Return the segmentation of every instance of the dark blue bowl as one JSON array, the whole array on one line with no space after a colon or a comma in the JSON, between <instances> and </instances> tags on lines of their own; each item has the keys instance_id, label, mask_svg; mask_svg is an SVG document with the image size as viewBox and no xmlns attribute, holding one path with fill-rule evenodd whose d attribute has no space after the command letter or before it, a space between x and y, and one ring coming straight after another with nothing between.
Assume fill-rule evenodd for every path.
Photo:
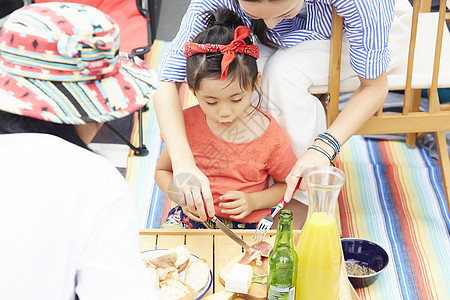
<instances>
[{"instance_id":1,"label":"dark blue bowl","mask_svg":"<svg viewBox=\"0 0 450 300\"><path fill-rule=\"evenodd\" d=\"M379 245L370 241L356 238L342 238L341 240L344 257L346 263L356 263L369 268L375 271L375 274L358 276L356 275L347 275L350 281L354 287L364 287L370 285L377 279L379 275L386 267L388 265L389 259L387 252Z\"/></svg>"}]
</instances>

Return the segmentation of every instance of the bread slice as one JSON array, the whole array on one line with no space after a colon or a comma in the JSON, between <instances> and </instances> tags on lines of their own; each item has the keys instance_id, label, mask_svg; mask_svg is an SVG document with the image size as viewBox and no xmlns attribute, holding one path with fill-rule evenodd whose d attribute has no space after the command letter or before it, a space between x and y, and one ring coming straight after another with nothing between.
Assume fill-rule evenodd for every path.
<instances>
[{"instance_id":1,"label":"bread slice","mask_svg":"<svg viewBox=\"0 0 450 300\"><path fill-rule=\"evenodd\" d=\"M174 267L170 267L166 268L157 268L157 272L160 281L170 278L177 279L179 278L178 274L178 270Z\"/></svg>"},{"instance_id":2,"label":"bread slice","mask_svg":"<svg viewBox=\"0 0 450 300\"><path fill-rule=\"evenodd\" d=\"M156 268L150 263L144 260L146 264L147 268L150 274L150 281L153 286L157 289L159 288L159 284L160 278L159 280L159 275Z\"/></svg>"},{"instance_id":3,"label":"bread slice","mask_svg":"<svg viewBox=\"0 0 450 300\"><path fill-rule=\"evenodd\" d=\"M165 250L153 256L148 259L149 262L158 268L162 268L175 267L175 263L177 259L177 254L175 251L171 250Z\"/></svg>"},{"instance_id":4,"label":"bread slice","mask_svg":"<svg viewBox=\"0 0 450 300\"><path fill-rule=\"evenodd\" d=\"M205 259L201 258L191 262L188 266L185 273L185 283L186 283L196 290L197 293L205 287L209 281L210 271L210 267L208 263Z\"/></svg>"},{"instance_id":5,"label":"bread slice","mask_svg":"<svg viewBox=\"0 0 450 300\"><path fill-rule=\"evenodd\" d=\"M190 253L184 245L183 245L163 251L161 252L147 260L158 268L162 268L175 267L180 273L185 269L189 262L190 257Z\"/></svg>"},{"instance_id":6,"label":"bread slice","mask_svg":"<svg viewBox=\"0 0 450 300\"><path fill-rule=\"evenodd\" d=\"M177 253L177 258L175 264L175 266L178 270L178 272L181 272L188 266L190 258L190 253L187 248L183 245L171 249Z\"/></svg>"},{"instance_id":7,"label":"bread slice","mask_svg":"<svg viewBox=\"0 0 450 300\"><path fill-rule=\"evenodd\" d=\"M194 289L185 283L177 279L170 278L160 282L159 295L162 300L193 300L196 298L197 294Z\"/></svg>"},{"instance_id":8,"label":"bread slice","mask_svg":"<svg viewBox=\"0 0 450 300\"><path fill-rule=\"evenodd\" d=\"M145 264L147 268L154 268L156 269L157 267L147 260L146 259L142 259L142 260Z\"/></svg>"}]
</instances>

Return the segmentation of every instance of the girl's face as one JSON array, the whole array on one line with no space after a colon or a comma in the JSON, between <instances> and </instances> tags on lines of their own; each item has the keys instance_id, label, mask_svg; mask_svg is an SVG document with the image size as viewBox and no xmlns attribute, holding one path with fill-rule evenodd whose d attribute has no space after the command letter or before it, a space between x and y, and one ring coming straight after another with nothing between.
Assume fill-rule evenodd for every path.
<instances>
[{"instance_id":1,"label":"girl's face","mask_svg":"<svg viewBox=\"0 0 450 300\"><path fill-rule=\"evenodd\" d=\"M303 5L304 0L286 0L270 1L266 0L258 1L253 1L239 0L239 3L242 10L246 15L255 20L262 19L268 28L273 28L283 19L287 19L295 17L300 11Z\"/></svg>"},{"instance_id":2,"label":"girl's face","mask_svg":"<svg viewBox=\"0 0 450 300\"><path fill-rule=\"evenodd\" d=\"M235 124L238 119L242 119L248 114L251 103L252 94L253 90L242 90L238 80L232 81L227 80L223 81L219 79L207 79L205 78L201 80L200 88L195 93L201 108L205 114L210 127L220 128L224 128ZM258 76L258 81L260 80L260 76Z\"/></svg>"}]
</instances>

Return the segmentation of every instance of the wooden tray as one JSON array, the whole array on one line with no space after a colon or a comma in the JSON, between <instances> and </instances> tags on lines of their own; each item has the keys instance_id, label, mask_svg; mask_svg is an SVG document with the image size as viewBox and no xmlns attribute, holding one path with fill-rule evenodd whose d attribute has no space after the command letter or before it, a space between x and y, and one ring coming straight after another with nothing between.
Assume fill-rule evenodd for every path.
<instances>
[{"instance_id":1,"label":"wooden tray","mask_svg":"<svg viewBox=\"0 0 450 300\"><path fill-rule=\"evenodd\" d=\"M208 261L213 272L213 285L208 292L202 299L230 299L236 295L224 292L224 286L220 279L220 270L224 269L227 264L235 258L236 259L243 253L243 249L227 236L219 230L213 229L206 229L202 230L194 229L177 230L159 229L144 229L140 231L140 247L141 251L160 249L169 249L181 245L185 245L191 253ZM244 239L248 243L252 245L254 230L236 230L235 232ZM351 285L345 280L350 292L350 298L342 298L345 299L359 300L358 296ZM276 235L276 230L270 230L265 239L266 240Z\"/></svg>"},{"instance_id":2,"label":"wooden tray","mask_svg":"<svg viewBox=\"0 0 450 300\"><path fill-rule=\"evenodd\" d=\"M243 250L240 246L218 229L185 229L179 230L175 229L171 230L167 229L142 229L140 232L140 251L159 249L166 249L173 248L180 245L186 245L190 253L207 260L213 273L213 285L205 296L224 290L224 286L219 279L219 273L225 265L229 263L233 257L235 258L243 254ZM253 243L254 230L236 230L235 232L249 244ZM266 237L268 238L276 234L276 230L270 230Z\"/></svg>"}]
</instances>

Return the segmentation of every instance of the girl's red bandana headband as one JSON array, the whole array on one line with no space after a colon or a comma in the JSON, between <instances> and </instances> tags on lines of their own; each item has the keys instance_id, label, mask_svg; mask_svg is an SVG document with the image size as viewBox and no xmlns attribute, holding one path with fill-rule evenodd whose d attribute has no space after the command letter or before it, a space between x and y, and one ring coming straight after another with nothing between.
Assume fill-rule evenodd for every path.
<instances>
[{"instance_id":1,"label":"girl's red bandana headband","mask_svg":"<svg viewBox=\"0 0 450 300\"><path fill-rule=\"evenodd\" d=\"M251 56L258 60L259 56L259 48L255 45L246 45L244 39L247 38L250 33L250 28L244 26L240 26L236 28L234 35L234 39L231 43L227 45L211 44L202 44L187 42L184 45L184 50L183 55L187 58L195 54L202 53L206 53L221 52L223 56L221 63L221 80L224 81L226 77L230 63L232 62L236 53L243 53Z\"/></svg>"}]
</instances>

